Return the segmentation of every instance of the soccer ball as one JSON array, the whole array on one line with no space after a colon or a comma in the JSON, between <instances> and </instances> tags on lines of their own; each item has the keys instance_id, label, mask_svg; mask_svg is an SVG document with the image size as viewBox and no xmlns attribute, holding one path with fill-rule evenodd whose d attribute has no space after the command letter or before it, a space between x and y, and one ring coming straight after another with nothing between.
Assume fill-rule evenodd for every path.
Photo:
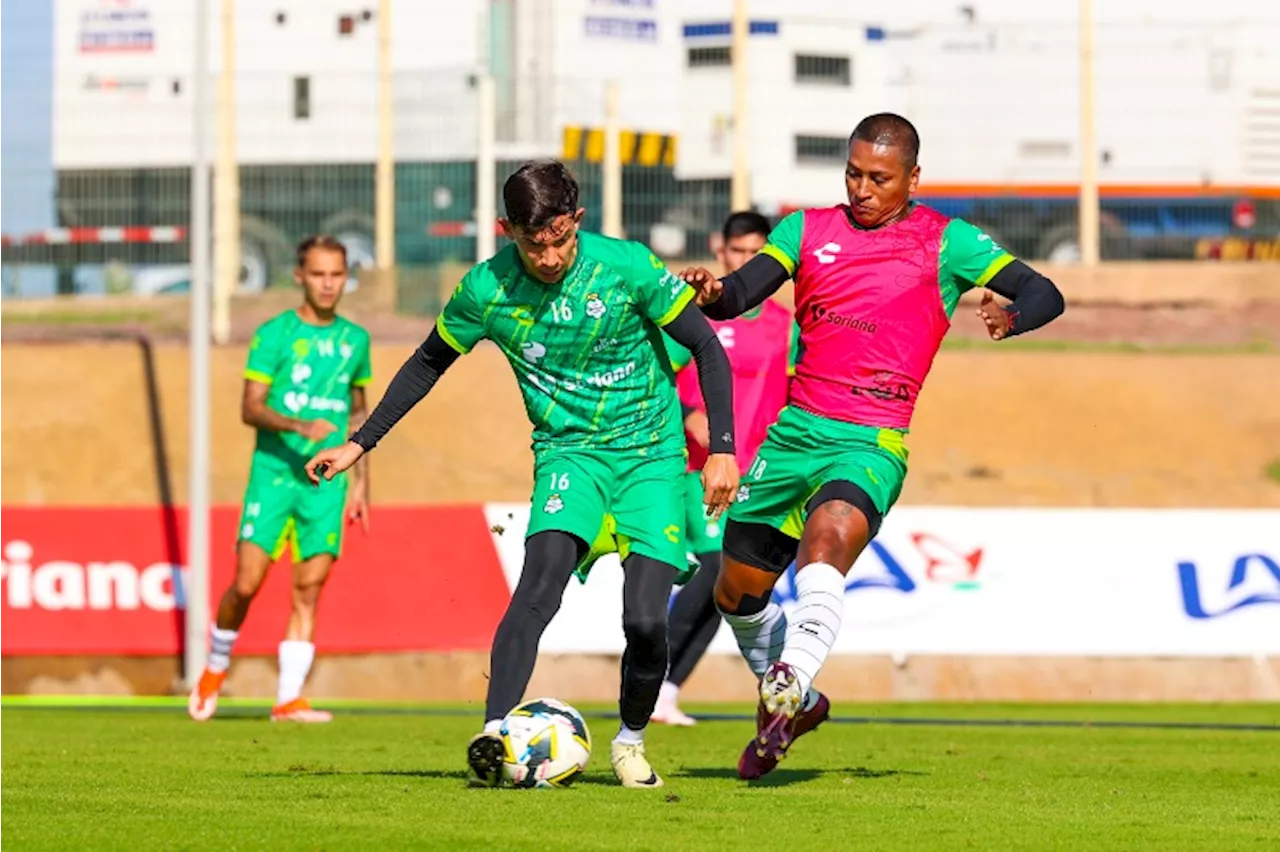
<instances>
[{"instance_id":1,"label":"soccer ball","mask_svg":"<svg viewBox=\"0 0 1280 852\"><path fill-rule=\"evenodd\" d=\"M503 778L517 788L549 787L567 787L580 775L589 761L591 750L591 736L582 715L569 705L554 699L542 698L528 701L516 707L504 718L500 730L504 751Z\"/></svg>"}]
</instances>

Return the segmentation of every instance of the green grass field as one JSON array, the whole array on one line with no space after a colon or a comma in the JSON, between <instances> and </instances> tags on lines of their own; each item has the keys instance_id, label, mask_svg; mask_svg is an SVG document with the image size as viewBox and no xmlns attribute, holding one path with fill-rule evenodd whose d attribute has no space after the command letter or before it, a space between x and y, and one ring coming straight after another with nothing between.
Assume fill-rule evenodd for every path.
<instances>
[{"instance_id":1,"label":"green grass field","mask_svg":"<svg viewBox=\"0 0 1280 852\"><path fill-rule=\"evenodd\" d=\"M735 760L753 730L744 707L700 709L743 716L678 730L656 727L649 733L649 755L668 786L660 791L622 790L608 768L608 744L616 726L603 708L585 708L597 744L589 772L572 790L468 790L461 766L465 742L478 724L478 711L402 707L348 708L329 726L273 726L261 705L231 704L210 724L193 724L173 702L101 708L36 708L6 699L3 706L3 837L19 849L627 849L799 849L1280 849L1280 705L1219 706L837 705L837 718L798 743L778 771L753 785L736 780ZM1257 726L1253 729L1168 727L1187 723Z\"/></svg>"}]
</instances>

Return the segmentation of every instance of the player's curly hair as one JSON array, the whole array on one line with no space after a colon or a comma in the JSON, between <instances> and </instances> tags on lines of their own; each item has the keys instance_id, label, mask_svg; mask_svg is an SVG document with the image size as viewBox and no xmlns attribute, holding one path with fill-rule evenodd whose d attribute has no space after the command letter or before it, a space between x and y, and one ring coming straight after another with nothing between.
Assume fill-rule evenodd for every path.
<instances>
[{"instance_id":1,"label":"player's curly hair","mask_svg":"<svg viewBox=\"0 0 1280 852\"><path fill-rule=\"evenodd\" d=\"M850 146L856 140L899 149L903 163L908 171L915 167L918 157L920 141L916 128L905 117L892 113L878 113L862 119L855 128L850 138Z\"/></svg>"},{"instance_id":2,"label":"player's curly hair","mask_svg":"<svg viewBox=\"0 0 1280 852\"><path fill-rule=\"evenodd\" d=\"M297 268L304 268L308 254L314 249L337 252L341 255L345 267L347 263L347 251L345 245L334 236L326 234L316 234L306 238L298 244L296 252Z\"/></svg>"},{"instance_id":3,"label":"player's curly hair","mask_svg":"<svg viewBox=\"0 0 1280 852\"><path fill-rule=\"evenodd\" d=\"M548 159L527 162L508 178L503 187L503 194L506 218L513 226L530 231L542 230L558 217L577 212L579 200L579 184L567 167L561 162Z\"/></svg>"}]
</instances>

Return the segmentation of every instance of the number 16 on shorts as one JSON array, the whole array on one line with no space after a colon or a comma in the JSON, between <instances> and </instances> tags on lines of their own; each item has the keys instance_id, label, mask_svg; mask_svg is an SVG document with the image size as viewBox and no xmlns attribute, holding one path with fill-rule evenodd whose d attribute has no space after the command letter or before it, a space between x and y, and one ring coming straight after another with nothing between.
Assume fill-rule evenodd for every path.
<instances>
[{"instance_id":1,"label":"number 16 on shorts","mask_svg":"<svg viewBox=\"0 0 1280 852\"><path fill-rule=\"evenodd\" d=\"M543 511L548 514L555 514L563 510L565 505L561 493L569 490L571 486L570 477L567 472L559 473L553 472L548 474L548 487L551 492L543 506Z\"/></svg>"}]
</instances>

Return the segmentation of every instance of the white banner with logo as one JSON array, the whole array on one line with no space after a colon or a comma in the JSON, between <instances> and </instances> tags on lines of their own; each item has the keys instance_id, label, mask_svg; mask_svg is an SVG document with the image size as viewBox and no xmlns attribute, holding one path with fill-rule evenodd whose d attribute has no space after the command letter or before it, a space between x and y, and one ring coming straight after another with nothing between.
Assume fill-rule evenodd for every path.
<instances>
[{"instance_id":1,"label":"white banner with logo","mask_svg":"<svg viewBox=\"0 0 1280 852\"><path fill-rule=\"evenodd\" d=\"M1280 510L1144 510L949 508L901 507L891 512L880 533L848 575L843 628L834 652L857 654L1200 656L1280 656ZM620 653L623 647L621 616L622 573L615 557L598 562L585 585L572 580L561 609L545 635L541 650L550 653ZM508 583L513 590L521 572L528 505L488 504L485 508ZM774 595L788 609L794 603L792 571L781 578ZM737 653L732 634L722 626L710 651Z\"/></svg>"}]
</instances>

